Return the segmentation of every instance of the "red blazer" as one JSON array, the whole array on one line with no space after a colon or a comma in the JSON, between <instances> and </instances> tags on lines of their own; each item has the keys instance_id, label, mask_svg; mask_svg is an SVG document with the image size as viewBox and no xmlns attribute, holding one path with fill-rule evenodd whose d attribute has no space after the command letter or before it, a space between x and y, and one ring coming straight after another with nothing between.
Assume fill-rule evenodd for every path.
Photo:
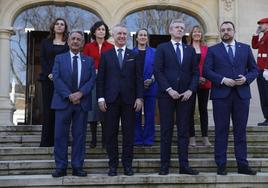
<instances>
[{"instance_id":1,"label":"red blazer","mask_svg":"<svg viewBox=\"0 0 268 188\"><path fill-rule=\"evenodd\" d=\"M101 53L99 52L99 47L97 42L96 41L92 41L94 42L88 43L84 46L83 54L89 56L93 58L94 60L95 69L98 69L99 67L99 63L101 55L101 54L102 53L114 47L113 46L110 42L104 41L103 46L102 44Z\"/></svg>"},{"instance_id":2,"label":"red blazer","mask_svg":"<svg viewBox=\"0 0 268 188\"><path fill-rule=\"evenodd\" d=\"M200 77L203 77L203 67L207 53L208 49L208 46L204 45L202 45L200 46L201 56L199 64ZM211 82L208 80L206 80L206 82L202 84L199 84L199 88L204 89L210 89L211 87Z\"/></svg>"},{"instance_id":3,"label":"red blazer","mask_svg":"<svg viewBox=\"0 0 268 188\"><path fill-rule=\"evenodd\" d=\"M259 36L253 36L252 39L252 48L254 49L258 49L257 62L258 67L262 70L267 69L268 69L268 31L266 31L261 39L259 39Z\"/></svg>"}]
</instances>

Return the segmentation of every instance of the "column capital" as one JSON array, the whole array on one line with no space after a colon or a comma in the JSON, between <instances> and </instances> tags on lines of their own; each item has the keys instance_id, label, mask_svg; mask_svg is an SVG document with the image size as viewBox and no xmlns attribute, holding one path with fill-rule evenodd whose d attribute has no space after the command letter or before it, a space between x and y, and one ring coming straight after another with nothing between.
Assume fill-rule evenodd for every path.
<instances>
[{"instance_id":1,"label":"column capital","mask_svg":"<svg viewBox=\"0 0 268 188\"><path fill-rule=\"evenodd\" d=\"M15 35L15 33L12 27L6 28L0 27L0 36L4 36L9 37L12 35Z\"/></svg>"},{"instance_id":2,"label":"column capital","mask_svg":"<svg viewBox=\"0 0 268 188\"><path fill-rule=\"evenodd\" d=\"M214 45L214 44L218 42L219 36L219 34L217 33L207 33L204 35L205 41L206 41L208 46Z\"/></svg>"}]
</instances>

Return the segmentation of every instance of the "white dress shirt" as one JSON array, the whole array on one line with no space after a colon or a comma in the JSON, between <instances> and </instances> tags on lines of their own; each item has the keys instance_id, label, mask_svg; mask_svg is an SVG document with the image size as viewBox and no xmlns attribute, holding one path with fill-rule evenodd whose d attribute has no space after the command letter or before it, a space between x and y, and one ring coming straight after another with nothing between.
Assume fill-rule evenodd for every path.
<instances>
[{"instance_id":1,"label":"white dress shirt","mask_svg":"<svg viewBox=\"0 0 268 188\"><path fill-rule=\"evenodd\" d=\"M181 64L183 60L183 50L182 41L178 42L177 42L173 40L171 40L171 42L174 48L175 52L176 52L177 47L176 43L177 43L181 44L179 46L181 57Z\"/></svg>"},{"instance_id":2,"label":"white dress shirt","mask_svg":"<svg viewBox=\"0 0 268 188\"><path fill-rule=\"evenodd\" d=\"M72 69L73 67L73 57L75 56L79 57L77 58L78 68L78 85L77 83L78 88L79 88L81 76L81 68L82 70L81 58L80 53L76 54L75 54L70 51L71 59Z\"/></svg>"}]
</instances>

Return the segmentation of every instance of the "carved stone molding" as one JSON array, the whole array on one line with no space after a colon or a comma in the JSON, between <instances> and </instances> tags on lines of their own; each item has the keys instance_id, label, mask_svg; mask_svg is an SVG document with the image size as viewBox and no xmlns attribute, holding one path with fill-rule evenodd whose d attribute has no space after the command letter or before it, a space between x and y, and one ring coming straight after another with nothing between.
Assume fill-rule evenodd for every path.
<instances>
[{"instance_id":1,"label":"carved stone molding","mask_svg":"<svg viewBox=\"0 0 268 188\"><path fill-rule=\"evenodd\" d=\"M234 0L222 0L224 4L224 9L228 12L232 10L234 6Z\"/></svg>"}]
</instances>

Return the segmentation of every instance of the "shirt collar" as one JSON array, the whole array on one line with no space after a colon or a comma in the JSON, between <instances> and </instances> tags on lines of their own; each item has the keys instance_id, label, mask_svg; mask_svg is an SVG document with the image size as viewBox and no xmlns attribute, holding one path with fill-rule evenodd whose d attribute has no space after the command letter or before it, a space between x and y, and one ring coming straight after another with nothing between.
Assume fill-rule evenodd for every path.
<instances>
[{"instance_id":1,"label":"shirt collar","mask_svg":"<svg viewBox=\"0 0 268 188\"><path fill-rule=\"evenodd\" d=\"M227 49L228 45L232 45L230 46L233 47L235 46L235 41L234 39L231 43L227 43L223 42L224 45Z\"/></svg>"},{"instance_id":2,"label":"shirt collar","mask_svg":"<svg viewBox=\"0 0 268 188\"><path fill-rule=\"evenodd\" d=\"M171 41L174 47L176 44L176 43L180 43L180 45L182 45L182 41L178 42L175 41L171 39Z\"/></svg>"},{"instance_id":3,"label":"shirt collar","mask_svg":"<svg viewBox=\"0 0 268 188\"><path fill-rule=\"evenodd\" d=\"M122 47L119 49L123 49L123 51L124 53L126 49L126 45ZM117 49L118 51L119 47L115 46L114 45L116 52L118 52Z\"/></svg>"},{"instance_id":4,"label":"shirt collar","mask_svg":"<svg viewBox=\"0 0 268 188\"><path fill-rule=\"evenodd\" d=\"M70 52L71 58L72 60L74 56L78 56L78 59L81 59L80 55L80 51L79 53L75 55L71 50Z\"/></svg>"}]
</instances>

